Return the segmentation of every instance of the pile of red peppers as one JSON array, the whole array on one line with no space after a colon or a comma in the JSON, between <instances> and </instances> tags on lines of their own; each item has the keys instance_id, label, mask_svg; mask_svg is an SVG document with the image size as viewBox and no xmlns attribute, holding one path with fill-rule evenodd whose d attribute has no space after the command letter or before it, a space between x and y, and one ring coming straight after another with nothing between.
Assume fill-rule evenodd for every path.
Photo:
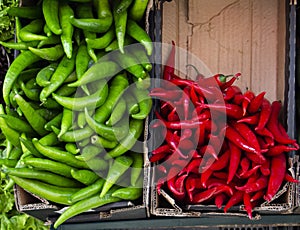
<instances>
[{"instance_id":1,"label":"pile of red peppers","mask_svg":"<svg viewBox=\"0 0 300 230\"><path fill-rule=\"evenodd\" d=\"M153 88L150 93L152 97L160 99L160 107L155 110L156 120L152 125L152 129L160 129L164 135L164 142L158 147L152 151L149 158L151 162L155 162L159 176L156 186L159 194L162 188L173 197L180 204L214 204L225 212L233 206L243 204L248 216L252 218L253 208L258 206L263 202L272 200L285 181L299 183L288 172L287 160L289 151L299 150L299 145L287 135L286 131L279 118L282 106L280 101L270 102L265 96L266 91L256 94L250 90L243 92L234 83L241 75L240 73L230 76L219 74L205 79L200 73L195 80L182 79L174 73L175 51L175 45L172 41L173 46L163 72L163 81L160 87Z\"/></svg>"}]
</instances>

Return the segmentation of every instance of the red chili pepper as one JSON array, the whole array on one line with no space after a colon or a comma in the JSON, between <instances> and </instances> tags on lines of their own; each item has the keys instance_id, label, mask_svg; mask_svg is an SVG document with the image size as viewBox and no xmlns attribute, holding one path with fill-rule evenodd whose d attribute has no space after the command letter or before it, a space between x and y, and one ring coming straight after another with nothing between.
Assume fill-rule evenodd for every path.
<instances>
[{"instance_id":1,"label":"red chili pepper","mask_svg":"<svg viewBox=\"0 0 300 230\"><path fill-rule=\"evenodd\" d=\"M282 124L280 123L278 123L279 131L280 129L281 134L287 138L289 138L289 136L286 131L286 130ZM297 151L299 148L299 146L297 142L296 142L292 144L296 149Z\"/></svg>"},{"instance_id":2,"label":"red chili pepper","mask_svg":"<svg viewBox=\"0 0 300 230\"><path fill-rule=\"evenodd\" d=\"M204 104L203 106L204 108L208 108L212 110L212 112L216 112L225 113L228 117L236 119L241 119L243 115L242 108L239 106L235 104L226 103L224 104Z\"/></svg>"},{"instance_id":3,"label":"red chili pepper","mask_svg":"<svg viewBox=\"0 0 300 230\"><path fill-rule=\"evenodd\" d=\"M217 189L215 193L215 195L222 193L225 193L230 196L233 195L233 190L230 186L226 185L220 185L216 187Z\"/></svg>"},{"instance_id":4,"label":"red chili pepper","mask_svg":"<svg viewBox=\"0 0 300 230\"><path fill-rule=\"evenodd\" d=\"M263 198L264 194L265 194L265 190L263 189L264 190L260 190L255 193L251 198L250 201L253 202L258 200L262 198Z\"/></svg>"},{"instance_id":5,"label":"red chili pepper","mask_svg":"<svg viewBox=\"0 0 300 230\"><path fill-rule=\"evenodd\" d=\"M197 142L198 146L202 146L203 145L205 141L205 137L206 125L205 123L200 123L199 126L199 128L195 130L194 140L196 144Z\"/></svg>"},{"instance_id":6,"label":"red chili pepper","mask_svg":"<svg viewBox=\"0 0 300 230\"><path fill-rule=\"evenodd\" d=\"M298 150L298 148L285 145L279 144L278 145L270 147L269 149L270 150L265 153L266 156L275 156L280 154L284 152L288 152L292 151L296 150L294 151Z\"/></svg>"},{"instance_id":7,"label":"red chili pepper","mask_svg":"<svg viewBox=\"0 0 300 230\"><path fill-rule=\"evenodd\" d=\"M215 197L215 204L219 210L220 209L221 209L224 202L226 201L227 197L224 193L220 193L222 194L217 194Z\"/></svg>"},{"instance_id":8,"label":"red chili pepper","mask_svg":"<svg viewBox=\"0 0 300 230\"><path fill-rule=\"evenodd\" d=\"M177 178L177 173L179 170L178 168L174 167L172 167L169 171L167 178L167 184L168 188L172 194L176 199L181 200L185 197L185 192L181 191L178 191L178 189L175 185L175 183L178 177Z\"/></svg>"},{"instance_id":9,"label":"red chili pepper","mask_svg":"<svg viewBox=\"0 0 300 230\"><path fill-rule=\"evenodd\" d=\"M206 183L210 176L212 175L213 171L214 170L208 169L206 170L201 173L201 184L203 188L206 188L207 187Z\"/></svg>"},{"instance_id":10,"label":"red chili pepper","mask_svg":"<svg viewBox=\"0 0 300 230\"><path fill-rule=\"evenodd\" d=\"M199 204L203 202L208 200L214 196L216 191L218 190L216 189L218 188L214 187L213 188L202 191L193 195L195 196L192 199L192 203L195 204Z\"/></svg>"},{"instance_id":11,"label":"red chili pepper","mask_svg":"<svg viewBox=\"0 0 300 230\"><path fill-rule=\"evenodd\" d=\"M230 198L224 208L224 210L225 214L228 210L228 209L237 204L241 202L242 200L243 202L243 198L244 192L242 191L236 190Z\"/></svg>"},{"instance_id":12,"label":"red chili pepper","mask_svg":"<svg viewBox=\"0 0 300 230\"><path fill-rule=\"evenodd\" d=\"M283 135L282 134L279 128L279 123L278 119L281 108L281 103L278 101L273 101L271 105L271 114L269 120L266 125L273 135L275 140L281 144L293 144L297 141L296 140L290 139Z\"/></svg>"},{"instance_id":13,"label":"red chili pepper","mask_svg":"<svg viewBox=\"0 0 300 230\"><path fill-rule=\"evenodd\" d=\"M264 96L266 93L267 92L262 92L256 96L251 100L249 105L247 109L250 114L256 113L258 111L262 104L264 97Z\"/></svg>"},{"instance_id":14,"label":"red chili pepper","mask_svg":"<svg viewBox=\"0 0 300 230\"><path fill-rule=\"evenodd\" d=\"M255 114L241 118L242 119L237 120L237 123L244 123L252 125L257 125L260 117L261 115L259 113L255 113Z\"/></svg>"},{"instance_id":15,"label":"red chili pepper","mask_svg":"<svg viewBox=\"0 0 300 230\"><path fill-rule=\"evenodd\" d=\"M176 107L174 108L173 109L169 114L168 113L167 120L172 122L173 121L179 121L180 119L177 113L177 111Z\"/></svg>"},{"instance_id":16,"label":"red chili pepper","mask_svg":"<svg viewBox=\"0 0 300 230\"><path fill-rule=\"evenodd\" d=\"M158 194L160 195L161 191L161 189L167 180L167 178L165 177L161 177L163 178L159 178L156 184L156 189Z\"/></svg>"},{"instance_id":17,"label":"red chili pepper","mask_svg":"<svg viewBox=\"0 0 300 230\"><path fill-rule=\"evenodd\" d=\"M225 136L228 140L232 142L240 148L248 152L254 153L255 154L259 154L259 152L253 147L247 144L249 143L241 136L237 130L230 125L229 124L226 128Z\"/></svg>"},{"instance_id":18,"label":"red chili pepper","mask_svg":"<svg viewBox=\"0 0 300 230\"><path fill-rule=\"evenodd\" d=\"M251 161L257 164L263 164L266 160L267 159L263 158L260 157L256 154L248 152L245 152L245 156Z\"/></svg>"},{"instance_id":19,"label":"red chili pepper","mask_svg":"<svg viewBox=\"0 0 300 230\"><path fill-rule=\"evenodd\" d=\"M272 133L266 128L261 128L263 129L254 130L257 132L255 133L263 137L266 143L270 146L274 146L274 137Z\"/></svg>"},{"instance_id":20,"label":"red chili pepper","mask_svg":"<svg viewBox=\"0 0 300 230\"><path fill-rule=\"evenodd\" d=\"M260 176L259 174L255 174L250 177L248 179L246 183L247 184L239 185L241 186L236 185L235 188L236 189L242 191L243 191L254 183L256 182L256 181ZM243 179L242 182L244 181Z\"/></svg>"},{"instance_id":21,"label":"red chili pepper","mask_svg":"<svg viewBox=\"0 0 300 230\"><path fill-rule=\"evenodd\" d=\"M257 152L257 155L263 159L265 158L261 155L261 153L260 145L257 139L255 134L254 133L248 125L243 123L233 123L233 128L235 128L245 140L248 140L249 144L255 148Z\"/></svg>"},{"instance_id":22,"label":"red chili pepper","mask_svg":"<svg viewBox=\"0 0 300 230\"><path fill-rule=\"evenodd\" d=\"M154 88L150 91L149 96L153 97L157 99L164 100L172 100L174 101L180 98L183 94L182 90L169 90L162 88L156 87L158 88Z\"/></svg>"},{"instance_id":23,"label":"red chili pepper","mask_svg":"<svg viewBox=\"0 0 300 230\"><path fill-rule=\"evenodd\" d=\"M192 202L193 196L194 196L193 193L196 188L200 188L202 187L196 184L200 184L201 183L197 183L196 178L194 174L189 175L186 179L185 186L185 188L189 202Z\"/></svg>"},{"instance_id":24,"label":"red chili pepper","mask_svg":"<svg viewBox=\"0 0 300 230\"><path fill-rule=\"evenodd\" d=\"M228 149L227 151L223 152L219 158L219 159L214 162L210 167L209 169L213 171L218 171L224 169L228 164L228 163L231 153Z\"/></svg>"},{"instance_id":25,"label":"red chili pepper","mask_svg":"<svg viewBox=\"0 0 300 230\"><path fill-rule=\"evenodd\" d=\"M190 175L186 174L181 174L183 175L178 176L175 182L175 186L177 191L179 191L179 193L184 193L186 192L185 188L185 184L186 178Z\"/></svg>"},{"instance_id":26,"label":"red chili pepper","mask_svg":"<svg viewBox=\"0 0 300 230\"><path fill-rule=\"evenodd\" d=\"M209 119L211 118L211 114L209 109L204 109L203 107L199 107L198 105L193 113L192 120L196 121L200 121Z\"/></svg>"},{"instance_id":27,"label":"red chili pepper","mask_svg":"<svg viewBox=\"0 0 300 230\"><path fill-rule=\"evenodd\" d=\"M239 177L245 179L243 178L248 178L257 172L258 170L261 166L262 165L256 165L249 170L240 174Z\"/></svg>"},{"instance_id":28,"label":"red chili pepper","mask_svg":"<svg viewBox=\"0 0 300 230\"><path fill-rule=\"evenodd\" d=\"M223 91L230 86L234 84L233 83L241 76L241 73L237 73L228 81L227 81L220 86L220 89Z\"/></svg>"},{"instance_id":29,"label":"red chili pepper","mask_svg":"<svg viewBox=\"0 0 300 230\"><path fill-rule=\"evenodd\" d=\"M241 89L237 86L233 86L233 85L229 87L228 87L224 93L224 99L225 101L229 101L229 100L233 99L236 94L242 94Z\"/></svg>"},{"instance_id":30,"label":"red chili pepper","mask_svg":"<svg viewBox=\"0 0 300 230\"><path fill-rule=\"evenodd\" d=\"M265 162L261 165L260 170L260 172L263 174L261 175L268 176L270 175L270 160L267 158Z\"/></svg>"},{"instance_id":31,"label":"red chili pepper","mask_svg":"<svg viewBox=\"0 0 300 230\"><path fill-rule=\"evenodd\" d=\"M244 94L244 99L242 103L243 116L245 116L247 112L247 109L251 101L251 99L252 101L254 97L255 99L255 95L251 90L247 90Z\"/></svg>"},{"instance_id":32,"label":"red chili pepper","mask_svg":"<svg viewBox=\"0 0 300 230\"><path fill-rule=\"evenodd\" d=\"M243 198L243 200L244 206L249 218L252 219L252 208L251 199L249 193L245 192Z\"/></svg>"},{"instance_id":33,"label":"red chili pepper","mask_svg":"<svg viewBox=\"0 0 300 230\"><path fill-rule=\"evenodd\" d=\"M285 176L284 180L292 183L300 183L300 181L294 178L288 173L286 173Z\"/></svg>"},{"instance_id":34,"label":"red chili pepper","mask_svg":"<svg viewBox=\"0 0 300 230\"><path fill-rule=\"evenodd\" d=\"M237 188L237 187L235 188L242 191L246 191L244 192L249 193L256 192L263 189L267 187L268 181L268 177L266 176L262 176L258 178L258 179L251 183L246 185L246 186L241 187L243 188Z\"/></svg>"},{"instance_id":35,"label":"red chili pepper","mask_svg":"<svg viewBox=\"0 0 300 230\"><path fill-rule=\"evenodd\" d=\"M184 155L178 147L179 143L179 137L175 134L173 133L169 130L168 129L166 135L165 139L167 143L170 147L172 149L178 153L182 158L186 159L189 157L186 155Z\"/></svg>"},{"instance_id":36,"label":"red chili pepper","mask_svg":"<svg viewBox=\"0 0 300 230\"><path fill-rule=\"evenodd\" d=\"M214 174L213 172L213 175L207 180L206 184L207 188L209 188L216 187L221 185L225 185L225 183L223 179L217 178L213 176Z\"/></svg>"},{"instance_id":37,"label":"red chili pepper","mask_svg":"<svg viewBox=\"0 0 300 230\"><path fill-rule=\"evenodd\" d=\"M232 180L236 173L240 163L241 153L241 152L240 148L235 145L235 144L230 141L228 143L230 151L230 155L229 164L228 173L227 184L229 184Z\"/></svg>"},{"instance_id":38,"label":"red chili pepper","mask_svg":"<svg viewBox=\"0 0 300 230\"><path fill-rule=\"evenodd\" d=\"M271 103L265 98L264 98L261 105L261 108L259 120L257 127L255 129L256 131L259 130L263 129L267 123L269 119L271 112Z\"/></svg>"},{"instance_id":39,"label":"red chili pepper","mask_svg":"<svg viewBox=\"0 0 300 230\"><path fill-rule=\"evenodd\" d=\"M272 199L279 189L285 177L286 171L286 158L285 154L280 154L280 155L272 157L271 162L271 172L269 178L268 184L267 191L264 197L265 200L270 201Z\"/></svg>"},{"instance_id":40,"label":"red chili pepper","mask_svg":"<svg viewBox=\"0 0 300 230\"><path fill-rule=\"evenodd\" d=\"M172 79L174 74L175 60L175 43L176 42L172 41L172 48L166 63L164 68L163 77L164 80L168 80L168 81Z\"/></svg>"},{"instance_id":41,"label":"red chili pepper","mask_svg":"<svg viewBox=\"0 0 300 230\"><path fill-rule=\"evenodd\" d=\"M163 159L168 156L168 155L172 153L172 149L168 146L170 145L164 144L166 145L163 145L157 148L151 152L151 155L149 159L150 162L156 162Z\"/></svg>"},{"instance_id":42,"label":"red chili pepper","mask_svg":"<svg viewBox=\"0 0 300 230\"><path fill-rule=\"evenodd\" d=\"M250 163L251 163L249 159L247 157L243 157L240 162L240 164L241 168L240 166L241 172L239 173L243 173L247 171L248 171L249 167L250 167Z\"/></svg>"},{"instance_id":43,"label":"red chili pepper","mask_svg":"<svg viewBox=\"0 0 300 230\"><path fill-rule=\"evenodd\" d=\"M158 170L158 171L164 173L162 174L167 174L167 170L165 166L161 164L159 164L155 166Z\"/></svg>"},{"instance_id":44,"label":"red chili pepper","mask_svg":"<svg viewBox=\"0 0 300 230\"><path fill-rule=\"evenodd\" d=\"M189 94L191 99L191 100L194 105L198 102L199 102L199 100L198 96L195 91L194 86L195 85L191 85L189 93L191 94Z\"/></svg>"},{"instance_id":45,"label":"red chili pepper","mask_svg":"<svg viewBox=\"0 0 300 230\"><path fill-rule=\"evenodd\" d=\"M240 105L241 107L244 100L244 95L242 94L236 94L232 100L233 104Z\"/></svg>"},{"instance_id":46,"label":"red chili pepper","mask_svg":"<svg viewBox=\"0 0 300 230\"><path fill-rule=\"evenodd\" d=\"M199 167L202 161L202 158L195 158L191 160L188 164L184 170L183 168L183 172L187 172L185 173L190 174L192 172L196 174L199 174Z\"/></svg>"},{"instance_id":47,"label":"red chili pepper","mask_svg":"<svg viewBox=\"0 0 300 230\"><path fill-rule=\"evenodd\" d=\"M200 149L200 154L201 152L204 157L204 154L209 154L209 156L211 156L216 160L218 160L218 152L217 154L214 148L211 144L203 146Z\"/></svg>"},{"instance_id":48,"label":"red chili pepper","mask_svg":"<svg viewBox=\"0 0 300 230\"><path fill-rule=\"evenodd\" d=\"M219 171L217 171L213 173L213 176L217 178L222 179L225 181L226 180L228 176L227 172Z\"/></svg>"}]
</instances>

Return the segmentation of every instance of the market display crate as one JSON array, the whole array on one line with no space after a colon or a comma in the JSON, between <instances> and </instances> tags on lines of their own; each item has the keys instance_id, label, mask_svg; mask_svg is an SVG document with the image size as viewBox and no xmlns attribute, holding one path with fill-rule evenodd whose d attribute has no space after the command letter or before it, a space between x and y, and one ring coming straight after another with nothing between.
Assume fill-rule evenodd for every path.
<instances>
[{"instance_id":1,"label":"market display crate","mask_svg":"<svg viewBox=\"0 0 300 230\"><path fill-rule=\"evenodd\" d=\"M156 67L155 78L163 79L163 66L167 61L172 48L171 41L175 41L177 51L175 63L175 72L183 78L195 79L195 73L193 69L188 67L192 64L200 69L200 74L209 77L217 73L232 74L240 72L241 76L235 83L242 91L251 90L256 93L266 91L266 96L270 101L279 100L283 102L283 110L281 120L291 138L295 140L295 62L294 55L295 49L293 45L295 41L294 33L295 25L293 21L295 6L289 1L209 1L191 1L156 1L156 6L159 11L156 28L156 41L162 40L163 47L160 54L162 64ZM225 213L214 205L188 205L180 204L172 194L162 188L159 195L156 187L161 173L154 162L151 171L151 185L150 208L151 214L155 216L181 217L222 216L247 216L244 205L233 207ZM253 209L254 219L260 219L265 214L292 214L298 205L298 185L294 183L284 182L274 198L271 202L264 202ZM290 151L287 159L288 171L292 177L298 178L298 159L294 151ZM151 149L161 143L162 133L153 131L152 135L156 137L152 144ZM153 110L160 110L158 101ZM169 20L175 16L178 20ZM157 119L154 113L152 119Z\"/></svg>"},{"instance_id":2,"label":"market display crate","mask_svg":"<svg viewBox=\"0 0 300 230\"><path fill-rule=\"evenodd\" d=\"M150 169L147 154L148 152L146 142L148 138L148 121L147 117L144 121L145 125L143 129L143 133L139 139L140 142L138 148L144 152L142 152L144 160L143 167L141 175L143 179L142 186L142 196L136 200L130 201L125 200L102 206L75 216L67 220L66 223L79 223L114 220L144 219L150 216L149 206L150 188ZM43 221L47 224L53 224L61 214L68 206L55 203L33 194L29 192L17 185L15 185L14 190L17 210L21 212L26 213ZM144 23L142 23L151 38L152 33L149 25L153 20L154 9L153 2L149 1L145 14L143 17ZM21 1L21 6L31 6L33 2L29 0ZM76 5L78 3L71 3L72 5ZM148 74L152 75L154 74L150 73Z\"/></svg>"}]
</instances>

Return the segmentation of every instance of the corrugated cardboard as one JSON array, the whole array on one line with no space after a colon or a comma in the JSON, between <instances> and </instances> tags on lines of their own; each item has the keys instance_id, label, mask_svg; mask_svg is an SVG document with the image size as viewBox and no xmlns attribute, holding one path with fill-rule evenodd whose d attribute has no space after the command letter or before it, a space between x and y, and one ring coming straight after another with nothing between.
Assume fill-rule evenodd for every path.
<instances>
[{"instance_id":1,"label":"corrugated cardboard","mask_svg":"<svg viewBox=\"0 0 300 230\"><path fill-rule=\"evenodd\" d=\"M163 3L163 11L162 42L170 44L173 39L176 45L191 52L206 64L212 74L218 73L229 74L242 73L242 77L237 81L237 85L243 90L247 88L252 90L256 93L263 91L267 92L266 97L270 100L284 100L285 64L286 40L286 24L285 1L279 0L194 0L175 0ZM176 66L183 66L194 61L188 57L177 56L177 61ZM163 53L163 64L166 59L167 53ZM194 71L188 77L192 78L195 73Z\"/></svg>"}]
</instances>

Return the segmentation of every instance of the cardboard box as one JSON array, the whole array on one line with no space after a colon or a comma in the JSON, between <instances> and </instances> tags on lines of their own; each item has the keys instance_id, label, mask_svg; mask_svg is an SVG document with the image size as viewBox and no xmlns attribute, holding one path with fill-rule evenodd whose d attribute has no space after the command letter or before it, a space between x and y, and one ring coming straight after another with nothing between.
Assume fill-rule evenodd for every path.
<instances>
[{"instance_id":1,"label":"cardboard box","mask_svg":"<svg viewBox=\"0 0 300 230\"><path fill-rule=\"evenodd\" d=\"M231 74L241 72L242 76L236 83L244 92L248 88L254 92L267 91L266 97L271 101L278 100L284 101L285 111L291 113L283 119L294 117L295 99L288 94L288 90L294 89L294 85L289 80L288 64L294 65L294 63L287 63L286 58L290 50L287 46L288 11L287 2L278 0L259 0L242 1L226 0L222 1L216 0L209 1L201 0L175 0L171 1L156 1L160 11L161 33L157 35L157 39L161 38L162 44L170 44L173 40L177 46L188 52L176 52L175 72L183 78L187 76L193 80L195 73L185 68L187 64L200 63L199 58L203 66L199 67L205 77L209 77L216 73ZM150 211L152 215L159 216L189 217L212 216L218 215L227 216L247 216L243 206L232 207L226 214L214 205L194 205L180 206L172 196L163 190L160 195L156 192L157 172L153 166L151 173L151 186ZM297 184L284 183L280 190L270 203L265 202L258 207L254 208L255 219L259 219L264 214L288 214L293 213L295 207L296 193L299 193ZM295 166L297 161L292 153L288 163L291 175L295 177ZM162 63L166 63L170 50L170 46L164 46L168 49L162 49ZM294 131L293 123L285 122L288 129L289 134ZM156 72L156 78L161 78L162 70Z\"/></svg>"}]
</instances>

